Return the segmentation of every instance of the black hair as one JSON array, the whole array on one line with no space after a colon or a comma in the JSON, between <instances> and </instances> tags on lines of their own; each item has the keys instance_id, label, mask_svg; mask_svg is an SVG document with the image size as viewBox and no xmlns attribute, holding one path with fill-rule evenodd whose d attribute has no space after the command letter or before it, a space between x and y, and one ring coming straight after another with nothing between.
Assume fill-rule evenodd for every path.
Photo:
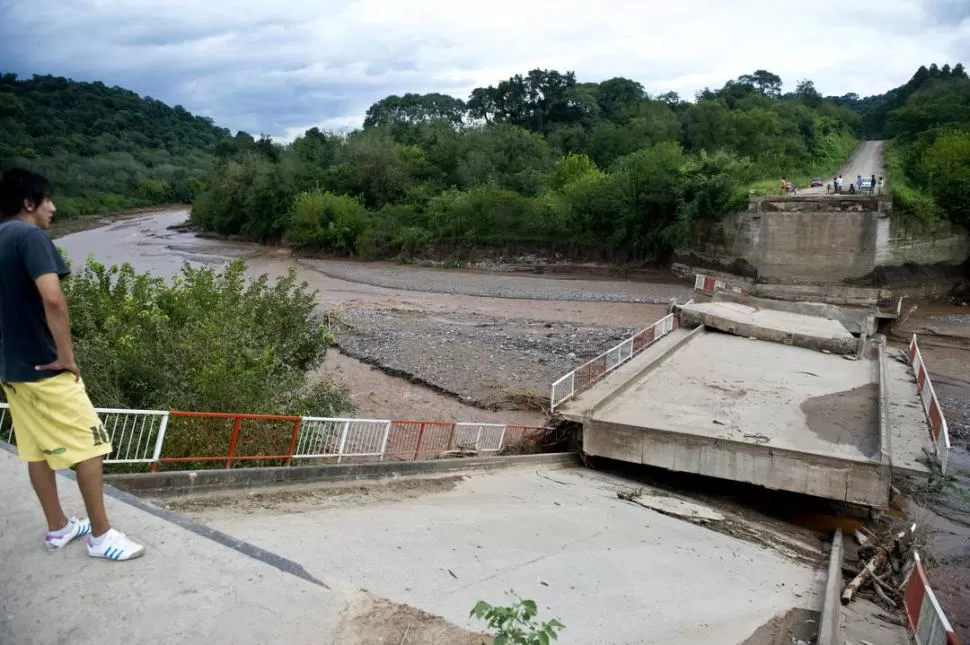
<instances>
[{"instance_id":1,"label":"black hair","mask_svg":"<svg viewBox=\"0 0 970 645\"><path fill-rule=\"evenodd\" d=\"M47 179L36 173L17 167L7 170L0 178L0 215L4 218L16 216L23 210L25 202L38 206L45 200L53 197L53 187Z\"/></svg>"}]
</instances>

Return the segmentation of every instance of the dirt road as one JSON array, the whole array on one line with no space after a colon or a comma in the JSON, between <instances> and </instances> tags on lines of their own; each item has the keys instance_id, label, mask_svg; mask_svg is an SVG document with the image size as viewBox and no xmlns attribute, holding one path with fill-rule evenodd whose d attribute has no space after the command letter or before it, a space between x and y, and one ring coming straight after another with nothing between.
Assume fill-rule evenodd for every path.
<instances>
[{"instance_id":1,"label":"dirt road","mask_svg":"<svg viewBox=\"0 0 970 645\"><path fill-rule=\"evenodd\" d=\"M825 184L831 184L833 179L837 174L841 174L844 180L844 192L848 190L849 184L855 182L857 176L870 177L875 174L877 178L885 177L884 156L886 142L881 140L862 142L838 171L833 170L829 173L822 176L823 186L814 188L799 188L798 195L826 195Z\"/></svg>"}]
</instances>

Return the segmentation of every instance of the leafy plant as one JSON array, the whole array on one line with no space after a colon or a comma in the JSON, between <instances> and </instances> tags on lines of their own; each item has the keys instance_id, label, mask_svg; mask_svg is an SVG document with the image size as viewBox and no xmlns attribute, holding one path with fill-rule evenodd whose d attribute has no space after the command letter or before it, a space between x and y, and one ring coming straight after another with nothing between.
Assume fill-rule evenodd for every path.
<instances>
[{"instance_id":1,"label":"leafy plant","mask_svg":"<svg viewBox=\"0 0 970 645\"><path fill-rule=\"evenodd\" d=\"M494 631L493 645L548 645L559 638L557 633L566 627L559 620L553 619L546 622L540 622L537 617L538 612L535 601L521 598L511 590L505 594L513 601L509 606L494 606L484 601L479 601L469 614L487 622L488 628Z\"/></svg>"},{"instance_id":2,"label":"leafy plant","mask_svg":"<svg viewBox=\"0 0 970 645\"><path fill-rule=\"evenodd\" d=\"M317 312L315 293L297 281L294 270L271 283L266 275L247 279L245 263L238 259L219 271L185 265L172 282L136 271L128 264L108 267L90 259L64 283L70 309L75 349L92 399L96 406L142 409L167 409L333 416L350 408L346 391L333 382L309 382L308 375L322 364L327 350L335 342L332 332Z\"/></svg>"}]
</instances>

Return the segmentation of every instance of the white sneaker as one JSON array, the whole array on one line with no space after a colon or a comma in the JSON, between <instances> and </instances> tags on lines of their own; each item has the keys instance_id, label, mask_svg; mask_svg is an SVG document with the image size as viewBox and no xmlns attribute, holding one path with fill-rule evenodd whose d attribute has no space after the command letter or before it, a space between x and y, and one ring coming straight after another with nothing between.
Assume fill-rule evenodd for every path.
<instances>
[{"instance_id":1,"label":"white sneaker","mask_svg":"<svg viewBox=\"0 0 970 645\"><path fill-rule=\"evenodd\" d=\"M124 534L114 529L110 529L96 544L93 537L87 539L87 548L89 556L119 561L134 559L144 554L145 548L131 540Z\"/></svg>"},{"instance_id":2,"label":"white sneaker","mask_svg":"<svg viewBox=\"0 0 970 645\"><path fill-rule=\"evenodd\" d=\"M77 538L91 533L91 526L88 519L84 519L80 520L75 517L71 517L68 522L67 526L68 530L62 535L58 535L49 532L46 537L45 544L49 550L58 550Z\"/></svg>"}]
</instances>

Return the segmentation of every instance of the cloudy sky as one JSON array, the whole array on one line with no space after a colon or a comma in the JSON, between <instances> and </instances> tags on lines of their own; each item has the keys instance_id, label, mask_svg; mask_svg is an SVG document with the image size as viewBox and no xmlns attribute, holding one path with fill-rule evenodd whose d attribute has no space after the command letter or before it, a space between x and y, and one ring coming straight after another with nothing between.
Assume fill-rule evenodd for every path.
<instances>
[{"instance_id":1,"label":"cloudy sky","mask_svg":"<svg viewBox=\"0 0 970 645\"><path fill-rule=\"evenodd\" d=\"M337 130L359 125L368 106L389 94L438 91L466 99L472 88L492 84L535 67L575 71L580 81L600 81L619 75L639 80L653 95L674 90L689 98L704 86L719 87L727 80L763 67L781 76L789 89L801 78L811 78L823 94L879 94L906 81L920 64L962 62L970 68L970 0L886 0L849 2L789 0L493 0L225 0L221 6L205 0L0 0L0 72L52 74L122 86L211 117L221 126L288 139L313 126Z\"/></svg>"}]
</instances>

